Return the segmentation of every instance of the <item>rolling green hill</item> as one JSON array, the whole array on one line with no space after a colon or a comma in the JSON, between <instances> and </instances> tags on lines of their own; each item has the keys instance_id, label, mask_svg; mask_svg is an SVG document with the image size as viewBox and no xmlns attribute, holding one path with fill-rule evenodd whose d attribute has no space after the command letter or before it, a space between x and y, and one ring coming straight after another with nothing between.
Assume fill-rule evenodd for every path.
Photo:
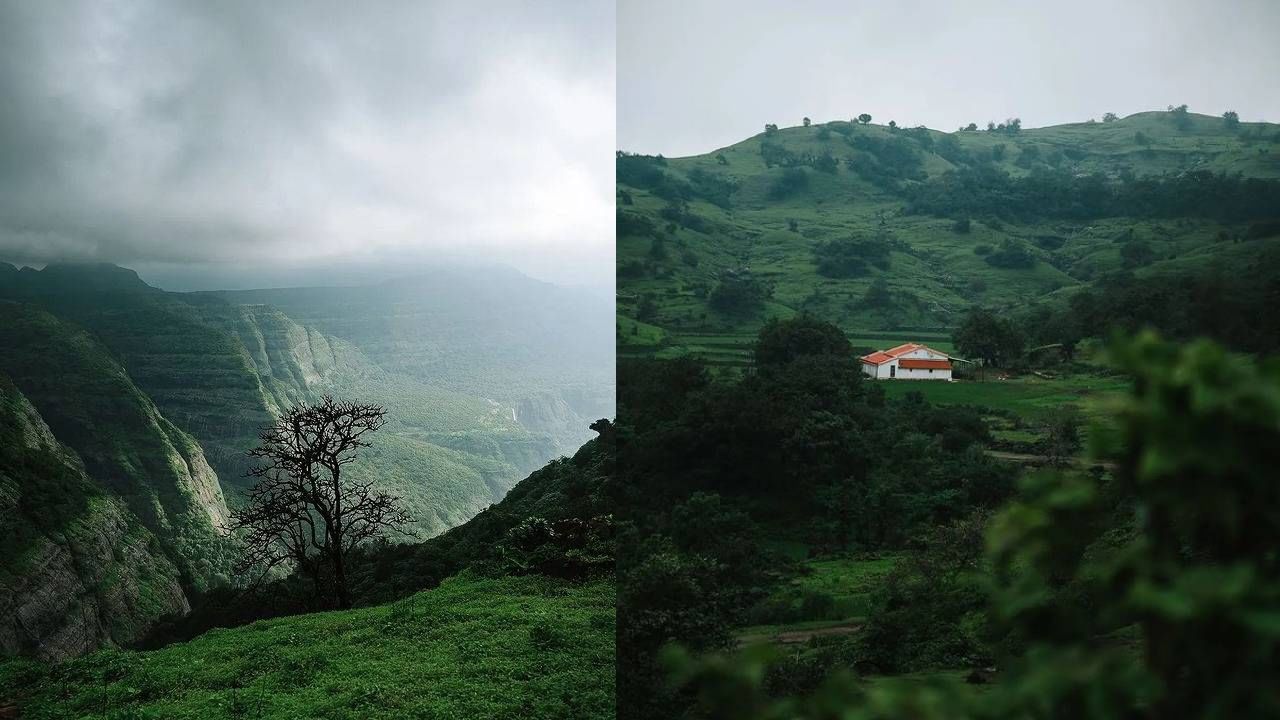
<instances>
[{"instance_id":1,"label":"rolling green hill","mask_svg":"<svg viewBox=\"0 0 1280 720\"><path fill-rule=\"evenodd\" d=\"M625 355L699 355L727 366L743 363L745 346L765 319L808 312L840 325L862 347L886 346L904 335L928 341L946 336L969 306L1013 311L1033 301L1060 299L1115 271L1128 270L1140 277L1217 268L1227 274L1247 271L1259 243L1274 244L1280 215L1280 125L1257 123L1228 124L1223 118L1176 112L1145 112L1109 122L1089 122L1034 129L952 132L845 122L776 129L701 156L670 158L618 154L618 346Z\"/></svg>"}]
</instances>

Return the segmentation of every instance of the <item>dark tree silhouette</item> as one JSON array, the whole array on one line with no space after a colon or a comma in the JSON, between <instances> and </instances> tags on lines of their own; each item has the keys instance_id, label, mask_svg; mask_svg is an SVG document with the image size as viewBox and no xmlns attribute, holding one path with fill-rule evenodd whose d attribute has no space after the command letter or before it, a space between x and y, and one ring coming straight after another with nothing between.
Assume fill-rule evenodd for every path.
<instances>
[{"instance_id":1,"label":"dark tree silhouette","mask_svg":"<svg viewBox=\"0 0 1280 720\"><path fill-rule=\"evenodd\" d=\"M238 572L266 571L289 564L312 580L318 598L323 596L330 581L333 603L347 609L352 603L346 575L346 557L358 544L396 532L408 534L404 526L411 520L397 498L374 488L374 481L358 481L343 475L343 469L355 461L360 450L370 446L368 436L384 425L386 410L378 406L337 400L325 395L316 405L295 405L259 434L261 444L248 453L259 462L247 473L259 481L250 491L245 507L232 512L230 529L244 532L245 551L237 568Z\"/></svg>"}]
</instances>

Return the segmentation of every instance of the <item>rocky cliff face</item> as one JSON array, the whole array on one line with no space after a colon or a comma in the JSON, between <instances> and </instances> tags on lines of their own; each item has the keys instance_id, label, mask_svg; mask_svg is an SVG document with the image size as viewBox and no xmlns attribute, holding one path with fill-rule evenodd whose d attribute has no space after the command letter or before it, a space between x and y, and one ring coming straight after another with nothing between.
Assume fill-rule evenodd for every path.
<instances>
[{"instance_id":1,"label":"rocky cliff face","mask_svg":"<svg viewBox=\"0 0 1280 720\"><path fill-rule=\"evenodd\" d=\"M192 587L205 588L225 573L231 561L220 528L226 524L228 510L217 478L196 441L169 421L137 387L114 356L89 333L32 306L12 305L0 317L0 368L31 403L61 443L72 449L83 462L88 478L119 499L158 538Z\"/></svg>"},{"instance_id":2,"label":"rocky cliff face","mask_svg":"<svg viewBox=\"0 0 1280 720\"><path fill-rule=\"evenodd\" d=\"M176 567L165 555L157 539L121 501L104 492L88 476L77 454L60 442L32 404L4 376L0 374L0 536L5 537L5 552L0 558L0 654L22 654L55 661L75 656L102 646L126 644L140 638L161 617L189 610Z\"/></svg>"}]
</instances>

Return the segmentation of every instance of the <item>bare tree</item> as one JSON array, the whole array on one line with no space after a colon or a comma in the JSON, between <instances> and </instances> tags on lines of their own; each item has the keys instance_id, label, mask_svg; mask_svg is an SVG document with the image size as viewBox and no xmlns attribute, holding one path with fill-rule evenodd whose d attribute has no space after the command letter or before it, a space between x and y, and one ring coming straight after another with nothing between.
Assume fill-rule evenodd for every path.
<instances>
[{"instance_id":1,"label":"bare tree","mask_svg":"<svg viewBox=\"0 0 1280 720\"><path fill-rule=\"evenodd\" d=\"M344 468L354 462L360 449L371 446L367 436L384 426L386 411L379 406L337 401L326 395L315 405L295 405L259 434L261 444L248 453L259 461L248 473L259 481L249 492L248 504L232 513L230 529L244 532L245 551L237 568L241 573L260 568L264 574L273 568L290 564L312 580L317 596L322 596L331 577L333 600L339 608L351 607L346 558L358 544L394 532L404 532L410 518L400 505L400 499L374 488L374 481L357 481L343 475Z\"/></svg>"}]
</instances>

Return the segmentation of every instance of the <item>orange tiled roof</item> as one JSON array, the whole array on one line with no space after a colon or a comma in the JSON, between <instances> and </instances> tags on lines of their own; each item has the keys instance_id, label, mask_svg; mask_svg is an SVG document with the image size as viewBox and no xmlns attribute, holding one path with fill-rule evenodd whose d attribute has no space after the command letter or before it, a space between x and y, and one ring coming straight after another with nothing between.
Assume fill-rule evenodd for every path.
<instances>
[{"instance_id":1,"label":"orange tiled roof","mask_svg":"<svg viewBox=\"0 0 1280 720\"><path fill-rule=\"evenodd\" d=\"M952 369L951 363L947 360L928 359L916 358L904 358L899 361L899 367L906 369Z\"/></svg>"},{"instance_id":2,"label":"orange tiled roof","mask_svg":"<svg viewBox=\"0 0 1280 720\"><path fill-rule=\"evenodd\" d=\"M884 351L878 351L862 357L861 359L864 363L876 365L883 364L900 356L919 349L925 349L943 356L947 354L917 343L906 343ZM912 359L906 359L901 362L906 362ZM933 361L936 362L947 362L945 361ZM947 367L951 367L948 362ZM909 367L904 364L903 367Z\"/></svg>"}]
</instances>

